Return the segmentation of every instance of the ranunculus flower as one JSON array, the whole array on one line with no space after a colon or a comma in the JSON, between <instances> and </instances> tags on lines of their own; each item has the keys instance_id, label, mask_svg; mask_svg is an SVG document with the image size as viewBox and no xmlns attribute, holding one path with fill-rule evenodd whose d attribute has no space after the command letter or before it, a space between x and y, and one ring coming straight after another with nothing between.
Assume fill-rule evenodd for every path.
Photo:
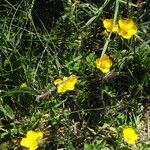
<instances>
[{"instance_id":1,"label":"ranunculus flower","mask_svg":"<svg viewBox=\"0 0 150 150\"><path fill-rule=\"evenodd\" d=\"M124 128L123 131L123 135L124 141L125 141L129 144L134 145L138 139L138 136L137 133L134 131L135 130L129 127L128 128Z\"/></svg>"},{"instance_id":2,"label":"ranunculus flower","mask_svg":"<svg viewBox=\"0 0 150 150\"><path fill-rule=\"evenodd\" d=\"M130 39L131 37L137 33L137 27L135 23L134 24L133 20L129 19L120 19L118 22L119 25L118 32L119 35L126 39Z\"/></svg>"},{"instance_id":3,"label":"ranunculus flower","mask_svg":"<svg viewBox=\"0 0 150 150\"><path fill-rule=\"evenodd\" d=\"M101 58L96 59L96 67L102 71L104 73L108 73L109 72L112 65L112 62L110 58L109 59L109 55L108 57L105 53Z\"/></svg>"},{"instance_id":4,"label":"ranunculus flower","mask_svg":"<svg viewBox=\"0 0 150 150\"><path fill-rule=\"evenodd\" d=\"M21 143L20 141L20 145L24 147L29 149L30 150L36 150L38 147L38 145L40 141L43 137L43 133L39 131L37 132L35 132L31 130L27 132L27 134L25 138L22 138Z\"/></svg>"},{"instance_id":5,"label":"ranunculus flower","mask_svg":"<svg viewBox=\"0 0 150 150\"><path fill-rule=\"evenodd\" d=\"M104 19L103 21L103 25L106 29L106 31L111 32L117 32L118 30L118 25L116 24L115 23L113 27L113 23L115 21L112 19Z\"/></svg>"},{"instance_id":6,"label":"ranunculus flower","mask_svg":"<svg viewBox=\"0 0 150 150\"><path fill-rule=\"evenodd\" d=\"M60 93L65 93L66 91L70 91L74 90L75 86L75 85L77 82L77 77L74 75L69 76L71 77L64 77L63 80L59 79L56 79L54 82L55 85L57 85L57 92Z\"/></svg>"}]
</instances>

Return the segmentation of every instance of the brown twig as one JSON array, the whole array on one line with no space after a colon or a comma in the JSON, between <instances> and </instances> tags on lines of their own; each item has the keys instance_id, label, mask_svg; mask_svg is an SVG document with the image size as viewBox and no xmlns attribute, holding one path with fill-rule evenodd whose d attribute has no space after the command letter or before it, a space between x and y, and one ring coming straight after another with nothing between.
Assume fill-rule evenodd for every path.
<instances>
[{"instance_id":1,"label":"brown twig","mask_svg":"<svg viewBox=\"0 0 150 150\"><path fill-rule=\"evenodd\" d=\"M39 100L51 95L54 90L55 92L56 88L57 87L52 87L51 90L50 90L47 92L43 94L39 95L37 95L36 100L37 101L39 102Z\"/></svg>"}]
</instances>

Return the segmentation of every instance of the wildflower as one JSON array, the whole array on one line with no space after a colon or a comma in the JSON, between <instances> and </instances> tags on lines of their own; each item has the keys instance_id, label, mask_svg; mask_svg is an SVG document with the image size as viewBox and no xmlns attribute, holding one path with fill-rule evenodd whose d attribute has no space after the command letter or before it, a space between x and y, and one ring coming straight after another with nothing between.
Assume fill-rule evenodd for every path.
<instances>
[{"instance_id":1,"label":"wildflower","mask_svg":"<svg viewBox=\"0 0 150 150\"><path fill-rule=\"evenodd\" d=\"M22 83L20 86L21 89L26 88L28 87L26 83Z\"/></svg>"},{"instance_id":2,"label":"wildflower","mask_svg":"<svg viewBox=\"0 0 150 150\"><path fill-rule=\"evenodd\" d=\"M126 39L130 39L131 37L137 33L137 27L135 23L134 24L133 20L129 19L120 19L118 22L119 26L118 33L119 35Z\"/></svg>"},{"instance_id":3,"label":"wildflower","mask_svg":"<svg viewBox=\"0 0 150 150\"><path fill-rule=\"evenodd\" d=\"M108 73L109 72L112 65L112 61L110 60L109 55L108 57L105 53L101 58L96 59L96 67L102 71L104 73Z\"/></svg>"},{"instance_id":4,"label":"wildflower","mask_svg":"<svg viewBox=\"0 0 150 150\"><path fill-rule=\"evenodd\" d=\"M21 140L20 145L29 149L30 150L36 150L38 147L38 145L40 141L43 137L43 133L39 131L40 132L35 132L31 130L29 132L28 130L26 137Z\"/></svg>"},{"instance_id":5,"label":"wildflower","mask_svg":"<svg viewBox=\"0 0 150 150\"><path fill-rule=\"evenodd\" d=\"M71 91L74 90L74 87L77 81L77 77L74 75L69 76L71 77L64 77L63 80L60 79L56 79L54 82L55 85L57 85L57 92L59 93L63 93L67 91Z\"/></svg>"},{"instance_id":6,"label":"wildflower","mask_svg":"<svg viewBox=\"0 0 150 150\"><path fill-rule=\"evenodd\" d=\"M138 135L137 134L133 129L129 127L130 128L124 128L123 131L123 137L125 141L129 144L134 145L135 143L138 139Z\"/></svg>"},{"instance_id":7,"label":"wildflower","mask_svg":"<svg viewBox=\"0 0 150 150\"><path fill-rule=\"evenodd\" d=\"M117 32L118 30L118 25L116 24L115 23L113 27L113 24L114 20L112 19L104 19L103 22L103 24L106 29L106 31L111 32Z\"/></svg>"}]
</instances>

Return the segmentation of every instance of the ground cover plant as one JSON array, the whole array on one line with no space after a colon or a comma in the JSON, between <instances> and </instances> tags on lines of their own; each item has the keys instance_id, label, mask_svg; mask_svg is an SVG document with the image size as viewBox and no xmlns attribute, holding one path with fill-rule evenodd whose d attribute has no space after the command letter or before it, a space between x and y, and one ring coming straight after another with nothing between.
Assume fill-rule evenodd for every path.
<instances>
[{"instance_id":1,"label":"ground cover plant","mask_svg":"<svg viewBox=\"0 0 150 150\"><path fill-rule=\"evenodd\" d=\"M150 139L150 112L150 47L150 5L149 0L29 0L1 0L0 5L0 109L0 150L13 150L26 149L33 150L37 149L42 150L143 150L150 150Z\"/></svg>"}]
</instances>

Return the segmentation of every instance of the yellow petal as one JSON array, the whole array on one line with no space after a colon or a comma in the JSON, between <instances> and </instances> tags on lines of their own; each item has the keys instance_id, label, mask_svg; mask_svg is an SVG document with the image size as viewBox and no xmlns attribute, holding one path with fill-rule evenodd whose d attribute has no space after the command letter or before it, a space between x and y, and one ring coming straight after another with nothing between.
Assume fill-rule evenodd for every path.
<instances>
[{"instance_id":1,"label":"yellow petal","mask_svg":"<svg viewBox=\"0 0 150 150\"><path fill-rule=\"evenodd\" d=\"M134 34L130 34L128 29L128 31L123 29L119 29L118 32L119 35L126 39L130 39L133 35Z\"/></svg>"},{"instance_id":2,"label":"yellow petal","mask_svg":"<svg viewBox=\"0 0 150 150\"><path fill-rule=\"evenodd\" d=\"M126 39L129 39L133 36L131 35L122 35L122 37Z\"/></svg>"},{"instance_id":3,"label":"yellow petal","mask_svg":"<svg viewBox=\"0 0 150 150\"><path fill-rule=\"evenodd\" d=\"M37 132L35 132L31 130L27 132L27 138L32 140L35 139L37 134L35 133Z\"/></svg>"},{"instance_id":4,"label":"yellow petal","mask_svg":"<svg viewBox=\"0 0 150 150\"><path fill-rule=\"evenodd\" d=\"M37 132L35 132L31 130L27 132L27 137L28 141L30 141L32 143L36 142L34 141L39 142L43 137L43 133L39 131Z\"/></svg>"},{"instance_id":5,"label":"yellow petal","mask_svg":"<svg viewBox=\"0 0 150 150\"><path fill-rule=\"evenodd\" d=\"M27 138L23 138L20 143L20 145L25 147L28 148L30 147L31 143Z\"/></svg>"},{"instance_id":6,"label":"yellow petal","mask_svg":"<svg viewBox=\"0 0 150 150\"><path fill-rule=\"evenodd\" d=\"M29 150L36 150L38 147L38 142L36 141L34 141L30 147Z\"/></svg>"},{"instance_id":7,"label":"yellow petal","mask_svg":"<svg viewBox=\"0 0 150 150\"><path fill-rule=\"evenodd\" d=\"M108 68L103 68L105 69L101 68L101 70L103 73L107 73L111 70Z\"/></svg>"},{"instance_id":8,"label":"yellow petal","mask_svg":"<svg viewBox=\"0 0 150 150\"><path fill-rule=\"evenodd\" d=\"M66 92L67 88L66 90L66 85L63 83L57 87L57 91L58 93L62 93Z\"/></svg>"},{"instance_id":9,"label":"yellow petal","mask_svg":"<svg viewBox=\"0 0 150 150\"><path fill-rule=\"evenodd\" d=\"M100 59L98 59L100 58L96 59L96 66L99 70L100 68L100 63L99 65L100 61L99 63Z\"/></svg>"},{"instance_id":10,"label":"yellow petal","mask_svg":"<svg viewBox=\"0 0 150 150\"><path fill-rule=\"evenodd\" d=\"M74 84L77 82L77 77L73 75L71 77L70 75L69 83L70 81L73 85Z\"/></svg>"},{"instance_id":11,"label":"yellow petal","mask_svg":"<svg viewBox=\"0 0 150 150\"><path fill-rule=\"evenodd\" d=\"M137 140L138 140L138 136L135 131L131 128L124 128L123 131L123 137L125 141L129 144L134 145Z\"/></svg>"},{"instance_id":12,"label":"yellow petal","mask_svg":"<svg viewBox=\"0 0 150 150\"><path fill-rule=\"evenodd\" d=\"M137 28L135 27L134 26L133 28L129 29L128 33L129 31L129 34L133 35L137 33Z\"/></svg>"},{"instance_id":13,"label":"yellow petal","mask_svg":"<svg viewBox=\"0 0 150 150\"><path fill-rule=\"evenodd\" d=\"M135 23L134 24L133 20L129 19L120 19L118 22L119 26L118 33L119 35L126 39L130 39L133 35L137 33L137 27Z\"/></svg>"},{"instance_id":14,"label":"yellow petal","mask_svg":"<svg viewBox=\"0 0 150 150\"><path fill-rule=\"evenodd\" d=\"M20 145L30 149L30 150L34 150L38 148L38 144L39 142L43 137L43 133L39 131L37 132L35 132L31 130L27 132L27 134L26 138L23 138L20 143Z\"/></svg>"},{"instance_id":15,"label":"yellow petal","mask_svg":"<svg viewBox=\"0 0 150 150\"><path fill-rule=\"evenodd\" d=\"M109 57L105 54L101 57L103 58L96 59L96 67L102 71L104 73L105 73L109 72L112 65L112 62Z\"/></svg>"},{"instance_id":16,"label":"yellow petal","mask_svg":"<svg viewBox=\"0 0 150 150\"><path fill-rule=\"evenodd\" d=\"M112 28L112 32L117 32L118 30L118 25L114 25L113 30Z\"/></svg>"},{"instance_id":17,"label":"yellow petal","mask_svg":"<svg viewBox=\"0 0 150 150\"><path fill-rule=\"evenodd\" d=\"M113 27L113 24L114 20L112 19L104 19L103 22L103 24L106 29L106 31L111 32L117 32L118 30L118 25L116 24L115 23Z\"/></svg>"},{"instance_id":18,"label":"yellow petal","mask_svg":"<svg viewBox=\"0 0 150 150\"><path fill-rule=\"evenodd\" d=\"M58 84L57 91L59 93L63 93L67 91L74 90L74 87L77 81L77 77L73 75L69 77L64 77L62 82L59 86Z\"/></svg>"},{"instance_id":19,"label":"yellow petal","mask_svg":"<svg viewBox=\"0 0 150 150\"><path fill-rule=\"evenodd\" d=\"M68 90L74 90L74 87L77 82L77 77L73 75L71 76L70 77L70 78L68 82L68 86L67 84L68 88L67 86Z\"/></svg>"},{"instance_id":20,"label":"yellow petal","mask_svg":"<svg viewBox=\"0 0 150 150\"><path fill-rule=\"evenodd\" d=\"M36 133L36 140L38 141L42 139L43 137L43 133L39 131L37 132Z\"/></svg>"},{"instance_id":21,"label":"yellow petal","mask_svg":"<svg viewBox=\"0 0 150 150\"><path fill-rule=\"evenodd\" d=\"M103 24L106 29L108 29L112 26L113 20L114 19L105 19L104 21L103 19Z\"/></svg>"},{"instance_id":22,"label":"yellow petal","mask_svg":"<svg viewBox=\"0 0 150 150\"><path fill-rule=\"evenodd\" d=\"M102 62L102 67L105 68L110 68L112 65L112 63L109 59Z\"/></svg>"},{"instance_id":23,"label":"yellow petal","mask_svg":"<svg viewBox=\"0 0 150 150\"><path fill-rule=\"evenodd\" d=\"M54 81L54 85L56 85L62 82L62 80L61 79L57 79Z\"/></svg>"},{"instance_id":24,"label":"yellow petal","mask_svg":"<svg viewBox=\"0 0 150 150\"><path fill-rule=\"evenodd\" d=\"M124 28L125 24L126 25L124 20L122 19L121 18L118 22L120 28Z\"/></svg>"},{"instance_id":25,"label":"yellow petal","mask_svg":"<svg viewBox=\"0 0 150 150\"><path fill-rule=\"evenodd\" d=\"M130 29L136 26L134 22L132 22L134 21L130 19L126 19L125 22L126 27Z\"/></svg>"}]
</instances>

